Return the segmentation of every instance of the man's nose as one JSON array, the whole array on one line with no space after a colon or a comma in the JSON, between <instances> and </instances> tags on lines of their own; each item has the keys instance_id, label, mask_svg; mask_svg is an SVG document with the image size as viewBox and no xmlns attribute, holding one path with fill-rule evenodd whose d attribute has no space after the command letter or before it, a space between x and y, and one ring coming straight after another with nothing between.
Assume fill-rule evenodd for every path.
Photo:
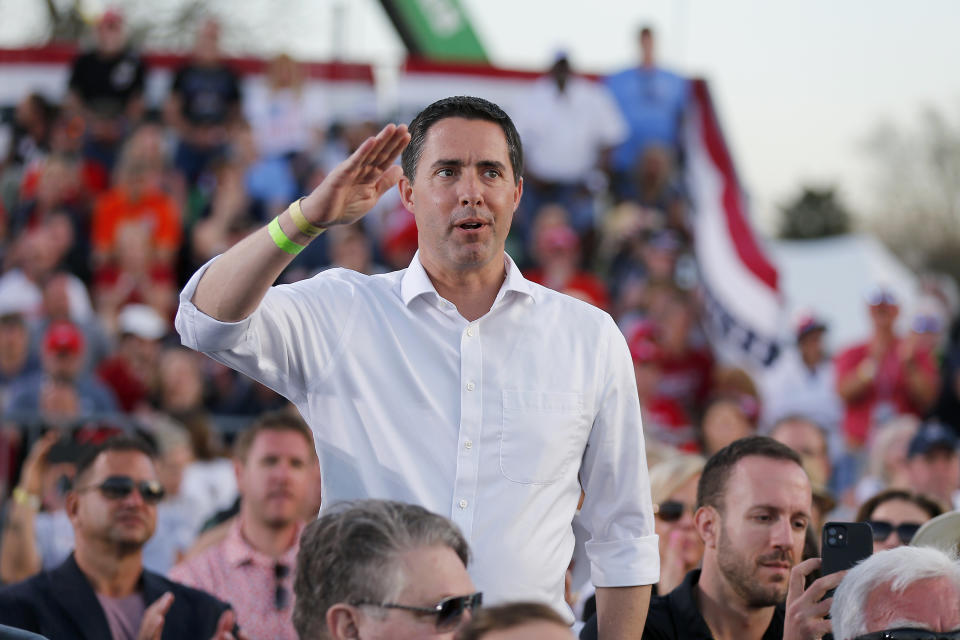
<instances>
[{"instance_id":1,"label":"man's nose","mask_svg":"<svg viewBox=\"0 0 960 640\"><path fill-rule=\"evenodd\" d=\"M460 189L459 199L461 206L470 207L475 207L483 204L482 184L478 177L473 172L467 171L463 175L459 182L459 191Z\"/></svg>"},{"instance_id":2,"label":"man's nose","mask_svg":"<svg viewBox=\"0 0 960 640\"><path fill-rule=\"evenodd\" d=\"M793 533L792 524L788 518L782 518L774 525L771 534L773 546L788 548L792 548L793 544Z\"/></svg>"}]
</instances>

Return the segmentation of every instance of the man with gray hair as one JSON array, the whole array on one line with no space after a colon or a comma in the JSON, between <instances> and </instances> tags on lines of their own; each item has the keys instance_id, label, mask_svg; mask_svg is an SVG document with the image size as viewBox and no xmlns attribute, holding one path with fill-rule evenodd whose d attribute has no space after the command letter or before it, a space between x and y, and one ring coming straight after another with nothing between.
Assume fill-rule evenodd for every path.
<instances>
[{"instance_id":1,"label":"man with gray hair","mask_svg":"<svg viewBox=\"0 0 960 640\"><path fill-rule=\"evenodd\" d=\"M294 585L295 601L293 624L301 640L337 640L349 638L404 640L427 637L450 640L482 600L466 571L469 555L467 541L452 522L421 507L392 501L367 500L342 503L307 526L301 538Z\"/></svg>"},{"instance_id":2,"label":"man with gray hair","mask_svg":"<svg viewBox=\"0 0 960 640\"><path fill-rule=\"evenodd\" d=\"M960 567L956 560L939 550L932 548L902 546L874 554L848 572L836 590L830 610L834 636L838 640L931 640L960 637Z\"/></svg>"}]
</instances>

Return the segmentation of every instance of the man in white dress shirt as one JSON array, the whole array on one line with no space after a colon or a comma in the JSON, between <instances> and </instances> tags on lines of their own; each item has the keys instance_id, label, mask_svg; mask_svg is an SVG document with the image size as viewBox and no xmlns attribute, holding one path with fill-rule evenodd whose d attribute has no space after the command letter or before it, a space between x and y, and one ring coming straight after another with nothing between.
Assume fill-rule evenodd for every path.
<instances>
[{"instance_id":1,"label":"man in white dress shirt","mask_svg":"<svg viewBox=\"0 0 960 640\"><path fill-rule=\"evenodd\" d=\"M575 544L571 526L582 487L586 494L579 518L590 535L586 548L597 593L601 638L640 638L652 584L658 580L659 566L637 393L628 349L612 318L595 307L526 281L503 248L522 190L522 148L514 125L499 107L479 98L444 99L428 107L407 127L389 125L334 170L313 192L270 223L200 269L182 291L176 326L184 343L266 384L293 401L314 430L323 477L323 504L373 497L419 504L456 522L475 553L470 575L488 602L531 600L547 601L573 621L563 599L564 576ZM295 284L270 287L298 250L325 228L358 220L398 180L402 202L416 217L420 249L407 269L374 277L336 268ZM393 161L403 149L402 170Z\"/></svg>"}]
</instances>

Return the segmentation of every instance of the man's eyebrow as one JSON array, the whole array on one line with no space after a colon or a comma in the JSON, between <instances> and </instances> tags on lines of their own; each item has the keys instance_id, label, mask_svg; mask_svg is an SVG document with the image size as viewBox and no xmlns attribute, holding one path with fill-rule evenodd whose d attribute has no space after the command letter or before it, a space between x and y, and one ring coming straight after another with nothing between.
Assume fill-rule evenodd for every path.
<instances>
[{"instance_id":1,"label":"man's eyebrow","mask_svg":"<svg viewBox=\"0 0 960 640\"><path fill-rule=\"evenodd\" d=\"M759 509L767 511L781 513L785 511L783 508L776 505L768 504L756 504L751 507L751 509ZM805 510L793 511L791 517L801 516L812 520L812 515Z\"/></svg>"},{"instance_id":2,"label":"man's eyebrow","mask_svg":"<svg viewBox=\"0 0 960 640\"><path fill-rule=\"evenodd\" d=\"M435 161L431 166L433 167L448 166L452 166L461 167L465 164L462 160L456 159L444 159L442 158Z\"/></svg>"}]
</instances>

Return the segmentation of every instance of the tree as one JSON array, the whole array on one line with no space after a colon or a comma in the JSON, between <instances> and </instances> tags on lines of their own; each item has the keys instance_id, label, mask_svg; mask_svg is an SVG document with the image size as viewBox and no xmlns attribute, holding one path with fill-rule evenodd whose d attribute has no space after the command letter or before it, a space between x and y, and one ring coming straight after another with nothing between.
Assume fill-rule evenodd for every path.
<instances>
[{"instance_id":1,"label":"tree","mask_svg":"<svg viewBox=\"0 0 960 640\"><path fill-rule=\"evenodd\" d=\"M876 126L865 142L864 149L872 168L874 201L863 221L865 227L873 231L915 270L939 270L960 277L960 110L952 120L937 109L929 108L921 114L916 124L906 127L886 122Z\"/></svg>"},{"instance_id":2,"label":"tree","mask_svg":"<svg viewBox=\"0 0 960 640\"><path fill-rule=\"evenodd\" d=\"M781 208L781 222L778 234L780 238L797 240L821 238L848 233L850 229L851 215L839 199L833 187L820 188L804 187L799 195L789 204Z\"/></svg>"}]
</instances>

